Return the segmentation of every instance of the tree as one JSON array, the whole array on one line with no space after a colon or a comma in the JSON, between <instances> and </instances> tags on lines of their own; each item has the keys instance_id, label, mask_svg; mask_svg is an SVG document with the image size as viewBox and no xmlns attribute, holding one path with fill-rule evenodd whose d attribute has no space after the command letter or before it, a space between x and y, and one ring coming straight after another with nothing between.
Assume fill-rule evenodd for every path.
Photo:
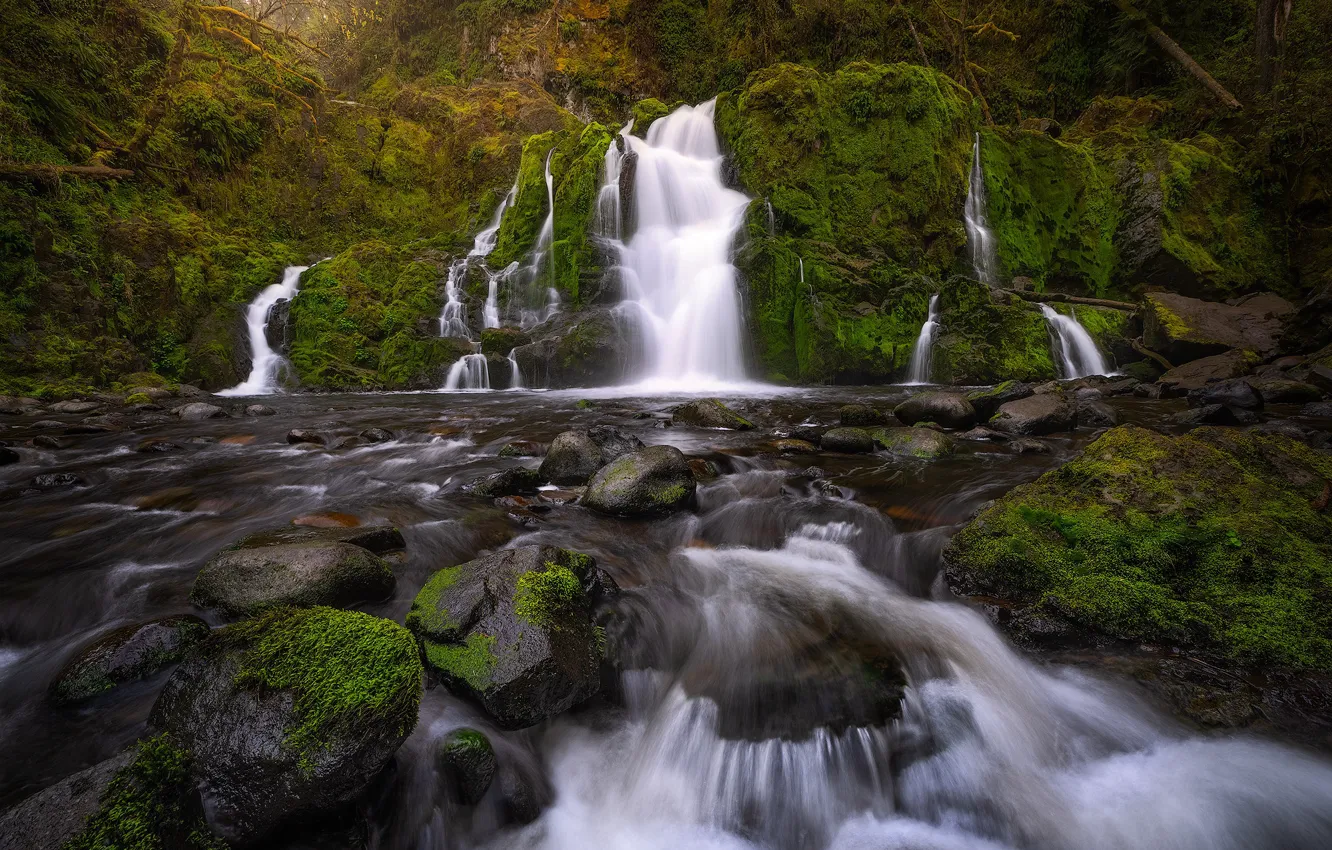
<instances>
[{"instance_id":1,"label":"tree","mask_svg":"<svg viewBox=\"0 0 1332 850\"><path fill-rule=\"evenodd\" d=\"M1281 76L1284 55L1286 28L1292 10L1292 0L1258 0L1255 35L1256 43L1256 54L1260 75L1260 92L1269 92Z\"/></svg>"}]
</instances>

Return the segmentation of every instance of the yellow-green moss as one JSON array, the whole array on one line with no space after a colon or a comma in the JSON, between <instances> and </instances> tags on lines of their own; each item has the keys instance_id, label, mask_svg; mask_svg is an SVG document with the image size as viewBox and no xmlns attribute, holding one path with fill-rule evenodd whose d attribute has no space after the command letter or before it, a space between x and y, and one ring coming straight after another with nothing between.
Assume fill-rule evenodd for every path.
<instances>
[{"instance_id":1,"label":"yellow-green moss","mask_svg":"<svg viewBox=\"0 0 1332 850\"><path fill-rule=\"evenodd\" d=\"M478 632L472 632L462 644L444 644L429 640L422 642L427 663L433 669L464 682L476 691L483 691L491 684L491 674L498 661L493 650L495 637Z\"/></svg>"}]
</instances>

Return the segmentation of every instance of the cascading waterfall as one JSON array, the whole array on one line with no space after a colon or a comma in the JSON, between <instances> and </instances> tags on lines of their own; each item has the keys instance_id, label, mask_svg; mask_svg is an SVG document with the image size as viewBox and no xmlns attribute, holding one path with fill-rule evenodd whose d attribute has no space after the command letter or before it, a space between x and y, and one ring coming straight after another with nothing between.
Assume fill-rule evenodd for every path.
<instances>
[{"instance_id":1,"label":"cascading waterfall","mask_svg":"<svg viewBox=\"0 0 1332 850\"><path fill-rule=\"evenodd\" d=\"M1110 368L1091 336L1075 317L1060 314L1047 304L1041 304L1040 308L1050 329L1053 353L1059 365L1060 377L1067 379L1110 374Z\"/></svg>"},{"instance_id":2,"label":"cascading waterfall","mask_svg":"<svg viewBox=\"0 0 1332 850\"><path fill-rule=\"evenodd\" d=\"M981 162L980 135L979 131L975 136L972 167L970 175L968 192L964 207L964 216L973 268L978 280L988 286L994 286L997 282L997 264L994 236L988 225L983 171Z\"/></svg>"},{"instance_id":3,"label":"cascading waterfall","mask_svg":"<svg viewBox=\"0 0 1332 850\"><path fill-rule=\"evenodd\" d=\"M523 389L522 374L515 355L516 349L511 349L507 356L507 359L510 365L510 376L509 389L514 390L519 389Z\"/></svg>"},{"instance_id":4,"label":"cascading waterfall","mask_svg":"<svg viewBox=\"0 0 1332 850\"><path fill-rule=\"evenodd\" d=\"M503 215L516 197L518 186L516 182L501 201L489 225L476 235L472 249L465 257L455 261L450 266L446 283L446 303L440 318L440 334L444 337L472 339L466 320L466 309L461 299L461 288L472 265L476 261L489 255L495 247ZM498 275L487 270L489 281L489 294L483 309L483 326L487 328L498 327L498 314L496 300L496 279Z\"/></svg>"},{"instance_id":5,"label":"cascading waterfall","mask_svg":"<svg viewBox=\"0 0 1332 850\"><path fill-rule=\"evenodd\" d=\"M486 355L479 353L465 355L452 365L447 375L444 390L449 391L466 390L477 391L490 389L488 363Z\"/></svg>"},{"instance_id":6,"label":"cascading waterfall","mask_svg":"<svg viewBox=\"0 0 1332 850\"><path fill-rule=\"evenodd\" d=\"M936 293L929 298L927 318L922 327L912 352L907 371L907 384L927 384L930 380L932 347L940 325L938 321L938 305L939 295Z\"/></svg>"},{"instance_id":7,"label":"cascading waterfall","mask_svg":"<svg viewBox=\"0 0 1332 850\"><path fill-rule=\"evenodd\" d=\"M722 156L713 122L715 101L694 107L684 106L652 124L644 141L625 132L621 137L635 156L633 203L635 230L627 243L609 236L610 247L618 255L623 298L618 314L641 340L645 362L638 365L638 376L657 389L684 388L691 390L744 381L743 322L735 269L730 260L732 244L749 198L725 186L721 177Z\"/></svg>"},{"instance_id":8,"label":"cascading waterfall","mask_svg":"<svg viewBox=\"0 0 1332 850\"><path fill-rule=\"evenodd\" d=\"M222 396L246 396L272 394L278 391L275 384L278 370L284 359L280 352L274 351L267 340L266 329L272 308L280 301L293 299L298 294L301 275L310 267L306 266L289 266L284 271L280 281L264 289L247 308L247 329L252 360L251 371L246 380L236 386L217 393Z\"/></svg>"},{"instance_id":9,"label":"cascading waterfall","mask_svg":"<svg viewBox=\"0 0 1332 850\"><path fill-rule=\"evenodd\" d=\"M555 260L553 244L553 232L555 208L555 201L553 179L551 164L554 152L553 147L546 156L544 167L544 177L547 190L548 202L548 213L538 237L537 254L533 264L534 270L539 270L542 258L547 258L550 270L550 280L553 288L555 277Z\"/></svg>"}]
</instances>

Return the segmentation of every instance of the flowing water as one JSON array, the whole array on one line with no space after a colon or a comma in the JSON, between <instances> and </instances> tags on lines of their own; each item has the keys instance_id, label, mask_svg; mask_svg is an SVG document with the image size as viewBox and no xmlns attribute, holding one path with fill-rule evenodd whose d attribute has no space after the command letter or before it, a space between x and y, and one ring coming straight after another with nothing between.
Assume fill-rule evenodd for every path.
<instances>
[{"instance_id":1,"label":"flowing water","mask_svg":"<svg viewBox=\"0 0 1332 850\"><path fill-rule=\"evenodd\" d=\"M833 422L849 400L891 408L906 392L891 387L846 387L724 398L761 423L760 432L722 432L661 425L677 399L608 392L284 396L277 416L191 422L145 420L120 433L79 435L60 450L20 448L21 462L0 469L0 721L0 807L113 754L138 737L167 671L77 708L57 708L44 695L56 673L80 646L113 627L191 610L187 593L202 562L242 537L312 513L331 512L398 524L408 543L393 599L363 609L401 622L417 590L434 571L503 546L550 543L591 553L623 589L607 627L619 675L611 696L535 729L506 733L492 728L476 708L436 687L426 691L418 725L363 809L375 850L764 848L770 850L1323 850L1332 845L1332 768L1324 758L1253 735L1202 736L1171 720L1149 692L1101 667L1038 663L1011 648L978 611L949 598L938 577L947 537L983 503L1067 460L1093 437L1091 430L1047 439L1052 455L1014 455L998 444L960 442L958 454L932 463L836 454L782 457L763 450L768 434L807 420ZM499 448L513 439L548 441L568 427L608 424L716 463L721 477L700 487L697 510L655 520L621 521L542 497L530 508L501 507L462 489L475 478L531 460L499 458ZM526 776L550 805L533 825L506 828L498 787L472 809L458 806L432 755L442 735L464 724L488 733L504 769ZM883 712L857 689L868 659L899 658L907 679L900 712ZM284 434L297 426L339 437L379 426L396 432L391 442L341 449L287 445ZM1184 402L1110 398L1125 422L1161 426ZM39 472L73 472L82 483L64 490L29 490L26 481ZM43 432L31 416L3 423L12 445ZM165 455L132 451L146 435L170 440L180 448ZM301 847L342 847L311 835Z\"/></svg>"},{"instance_id":2,"label":"flowing water","mask_svg":"<svg viewBox=\"0 0 1332 850\"><path fill-rule=\"evenodd\" d=\"M1111 369L1103 355L1085 328L1072 316L1059 313L1047 304L1041 304L1040 309L1049 326L1052 343L1052 350L1061 378L1076 378L1094 375L1110 375Z\"/></svg>"},{"instance_id":3,"label":"flowing water","mask_svg":"<svg viewBox=\"0 0 1332 850\"><path fill-rule=\"evenodd\" d=\"M486 355L479 353L464 355L450 367L443 389L447 391L466 390L480 391L490 389L489 370Z\"/></svg>"},{"instance_id":4,"label":"flowing water","mask_svg":"<svg viewBox=\"0 0 1332 850\"><path fill-rule=\"evenodd\" d=\"M986 196L981 158L980 133L975 134L972 169L970 173L968 191L964 206L964 218L968 239L968 249L976 279L990 287L998 284L996 243L988 222Z\"/></svg>"},{"instance_id":5,"label":"flowing water","mask_svg":"<svg viewBox=\"0 0 1332 850\"><path fill-rule=\"evenodd\" d=\"M907 370L907 384L916 385L929 383L931 375L931 360L933 343L940 328L938 317L938 305L939 295L936 293L929 298L927 316L913 349Z\"/></svg>"},{"instance_id":6,"label":"flowing water","mask_svg":"<svg viewBox=\"0 0 1332 850\"><path fill-rule=\"evenodd\" d=\"M466 307L461 298L463 286L470 270L476 262L488 256L495 247L504 212L511 206L516 196L518 186L516 182L498 205L490 224L476 235L473 246L468 255L453 262L450 266L446 283L446 303L440 316L440 336L473 339L467 322ZM497 290L499 274L491 271L481 262L489 281L488 295L483 307L482 324L484 328L499 327Z\"/></svg>"},{"instance_id":7,"label":"flowing water","mask_svg":"<svg viewBox=\"0 0 1332 850\"><path fill-rule=\"evenodd\" d=\"M284 359L281 352L273 350L267 338L267 326L272 309L280 301L293 299L299 290L301 275L310 267L306 266L290 266L285 269L280 281L264 289L247 308L246 321L251 358L251 371L246 380L237 386L220 392L221 396L253 396L271 394L277 391L276 380Z\"/></svg>"}]
</instances>

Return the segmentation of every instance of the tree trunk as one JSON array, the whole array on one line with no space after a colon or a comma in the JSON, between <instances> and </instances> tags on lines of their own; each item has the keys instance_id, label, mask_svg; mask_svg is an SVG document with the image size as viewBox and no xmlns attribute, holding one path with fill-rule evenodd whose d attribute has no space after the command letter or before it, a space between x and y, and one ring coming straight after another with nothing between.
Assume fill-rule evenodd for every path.
<instances>
[{"instance_id":1,"label":"tree trunk","mask_svg":"<svg viewBox=\"0 0 1332 850\"><path fill-rule=\"evenodd\" d=\"M1136 312L1139 308L1138 304L1113 300L1068 295L1061 293L1039 293L1010 290L1015 295L1027 301L1042 303L1069 303L1103 307L1132 312Z\"/></svg>"},{"instance_id":2,"label":"tree trunk","mask_svg":"<svg viewBox=\"0 0 1332 850\"><path fill-rule=\"evenodd\" d=\"M1153 23L1128 0L1114 0L1116 6L1126 15L1142 24L1149 37L1168 54L1177 61L1217 97L1227 107L1238 110L1242 108L1241 103L1222 86L1172 39Z\"/></svg>"},{"instance_id":3,"label":"tree trunk","mask_svg":"<svg viewBox=\"0 0 1332 850\"><path fill-rule=\"evenodd\" d=\"M1269 92L1279 79L1282 69L1286 26L1292 9L1292 0L1258 0L1255 40L1256 58L1259 66L1260 80L1260 90L1265 93Z\"/></svg>"},{"instance_id":4,"label":"tree trunk","mask_svg":"<svg viewBox=\"0 0 1332 850\"><path fill-rule=\"evenodd\" d=\"M0 179L14 180L37 179L53 182L64 176L98 180L126 178L134 176L134 171L104 166L85 166L42 164L6 163L0 162Z\"/></svg>"}]
</instances>

